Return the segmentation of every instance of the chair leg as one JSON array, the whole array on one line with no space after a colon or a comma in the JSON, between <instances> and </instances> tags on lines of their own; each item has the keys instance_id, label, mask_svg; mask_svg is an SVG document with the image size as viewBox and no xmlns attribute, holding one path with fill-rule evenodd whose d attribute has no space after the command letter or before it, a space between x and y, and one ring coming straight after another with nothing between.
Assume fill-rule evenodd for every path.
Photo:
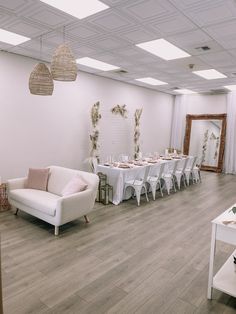
<instances>
[{"instance_id":1,"label":"chair leg","mask_svg":"<svg viewBox=\"0 0 236 314\"><path fill-rule=\"evenodd\" d=\"M20 208L16 208L16 210L14 214L15 215L17 216L19 209Z\"/></svg>"},{"instance_id":2,"label":"chair leg","mask_svg":"<svg viewBox=\"0 0 236 314\"><path fill-rule=\"evenodd\" d=\"M191 174L189 173L186 174L185 172L186 183L188 187L190 184L190 178Z\"/></svg>"},{"instance_id":3,"label":"chair leg","mask_svg":"<svg viewBox=\"0 0 236 314\"><path fill-rule=\"evenodd\" d=\"M153 200L155 200L156 192L156 186L157 185L153 184L154 185L150 184L151 189L152 193Z\"/></svg>"},{"instance_id":4,"label":"chair leg","mask_svg":"<svg viewBox=\"0 0 236 314\"><path fill-rule=\"evenodd\" d=\"M180 191L181 185L182 176L178 178L177 179L177 186Z\"/></svg>"},{"instance_id":5,"label":"chair leg","mask_svg":"<svg viewBox=\"0 0 236 314\"><path fill-rule=\"evenodd\" d=\"M175 193L176 192L175 179L176 178L172 177L172 182Z\"/></svg>"},{"instance_id":6,"label":"chair leg","mask_svg":"<svg viewBox=\"0 0 236 314\"><path fill-rule=\"evenodd\" d=\"M167 189L167 194L170 195L170 187L171 185L169 181L167 181L169 180L165 181L166 191Z\"/></svg>"},{"instance_id":7,"label":"chair leg","mask_svg":"<svg viewBox=\"0 0 236 314\"><path fill-rule=\"evenodd\" d=\"M88 216L86 215L84 215L85 221L87 223L89 223L90 222Z\"/></svg>"},{"instance_id":8,"label":"chair leg","mask_svg":"<svg viewBox=\"0 0 236 314\"><path fill-rule=\"evenodd\" d=\"M140 202L141 190L137 188L135 188L135 192L138 206L140 205Z\"/></svg>"},{"instance_id":9,"label":"chair leg","mask_svg":"<svg viewBox=\"0 0 236 314\"><path fill-rule=\"evenodd\" d=\"M159 182L160 192L162 197L163 197L163 193L161 179Z\"/></svg>"},{"instance_id":10,"label":"chair leg","mask_svg":"<svg viewBox=\"0 0 236 314\"><path fill-rule=\"evenodd\" d=\"M200 184L202 182L201 178L201 174L199 169L199 178Z\"/></svg>"},{"instance_id":11,"label":"chair leg","mask_svg":"<svg viewBox=\"0 0 236 314\"><path fill-rule=\"evenodd\" d=\"M55 236L58 236L59 234L59 226L55 226L55 231L54 232Z\"/></svg>"},{"instance_id":12,"label":"chair leg","mask_svg":"<svg viewBox=\"0 0 236 314\"><path fill-rule=\"evenodd\" d=\"M144 184L144 188L147 202L149 202L149 199L147 193L147 189L145 185Z\"/></svg>"}]
</instances>

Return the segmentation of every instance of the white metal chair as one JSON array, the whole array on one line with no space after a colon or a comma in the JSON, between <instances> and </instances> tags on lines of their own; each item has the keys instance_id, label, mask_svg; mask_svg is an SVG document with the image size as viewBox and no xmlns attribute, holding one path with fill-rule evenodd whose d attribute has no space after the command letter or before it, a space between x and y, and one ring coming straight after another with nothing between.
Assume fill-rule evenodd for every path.
<instances>
[{"instance_id":1,"label":"white metal chair","mask_svg":"<svg viewBox=\"0 0 236 314\"><path fill-rule=\"evenodd\" d=\"M180 161L176 170L175 175L178 187L179 191L180 190L181 184L181 182L183 179L184 187L186 187L186 183L185 170L187 166L189 158L188 157L183 160L180 160Z\"/></svg>"},{"instance_id":2,"label":"white metal chair","mask_svg":"<svg viewBox=\"0 0 236 314\"><path fill-rule=\"evenodd\" d=\"M196 165L197 160L197 156L196 156L192 158L189 158L189 161L190 165L186 167L185 172L185 176L188 187L190 183L190 177L192 180L192 182L195 182L195 178L193 172L193 170Z\"/></svg>"},{"instance_id":3,"label":"white metal chair","mask_svg":"<svg viewBox=\"0 0 236 314\"><path fill-rule=\"evenodd\" d=\"M133 180L129 180L124 183L123 199L124 197L125 199L125 193L127 188L130 187L135 191L135 195L137 200L138 206L140 205L140 198L142 190L143 188L144 190L147 202L149 201L147 193L147 187L146 187L148 175L150 170L150 166L146 166L145 169L140 169L137 174L136 176Z\"/></svg>"},{"instance_id":4,"label":"white metal chair","mask_svg":"<svg viewBox=\"0 0 236 314\"><path fill-rule=\"evenodd\" d=\"M202 182L201 177L201 173L200 171L203 160L203 158L201 158L199 163L194 166L193 169L193 176L194 180L197 184L197 182Z\"/></svg>"},{"instance_id":5,"label":"white metal chair","mask_svg":"<svg viewBox=\"0 0 236 314\"><path fill-rule=\"evenodd\" d=\"M168 168L169 168L167 173L164 173L162 179L164 180L168 195L170 194L171 187L173 187L173 188L176 193L176 188L175 183L176 179L175 174L180 160L176 160L171 163L169 163L167 164Z\"/></svg>"},{"instance_id":6,"label":"white metal chair","mask_svg":"<svg viewBox=\"0 0 236 314\"><path fill-rule=\"evenodd\" d=\"M157 165L152 167L151 169L153 169L152 172L153 173L150 173L147 179L147 183L148 183L152 192L153 200L155 200L157 187L159 185L161 195L163 198L162 183L162 178L165 166L165 163L160 163L162 164L157 164Z\"/></svg>"}]
</instances>

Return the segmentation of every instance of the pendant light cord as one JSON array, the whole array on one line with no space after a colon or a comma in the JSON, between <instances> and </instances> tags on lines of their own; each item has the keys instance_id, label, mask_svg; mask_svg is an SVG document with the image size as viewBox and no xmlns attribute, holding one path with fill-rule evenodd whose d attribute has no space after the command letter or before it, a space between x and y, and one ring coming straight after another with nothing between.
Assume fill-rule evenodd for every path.
<instances>
[{"instance_id":1,"label":"pendant light cord","mask_svg":"<svg viewBox=\"0 0 236 314\"><path fill-rule=\"evenodd\" d=\"M42 60L42 36L40 36L40 60Z\"/></svg>"},{"instance_id":2,"label":"pendant light cord","mask_svg":"<svg viewBox=\"0 0 236 314\"><path fill-rule=\"evenodd\" d=\"M63 42L65 45L65 26L63 26Z\"/></svg>"}]
</instances>

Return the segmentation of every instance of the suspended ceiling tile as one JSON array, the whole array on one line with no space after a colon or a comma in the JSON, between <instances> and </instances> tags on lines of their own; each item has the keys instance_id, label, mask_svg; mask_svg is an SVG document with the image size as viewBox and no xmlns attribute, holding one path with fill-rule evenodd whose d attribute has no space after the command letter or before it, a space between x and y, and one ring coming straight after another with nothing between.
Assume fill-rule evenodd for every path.
<instances>
[{"instance_id":1,"label":"suspended ceiling tile","mask_svg":"<svg viewBox=\"0 0 236 314\"><path fill-rule=\"evenodd\" d=\"M176 14L171 16L168 19L163 22L155 23L151 25L153 27L159 31L164 35L166 36L176 34L181 32L185 32L193 30L197 28L198 27L188 20L184 15Z\"/></svg>"},{"instance_id":2,"label":"suspended ceiling tile","mask_svg":"<svg viewBox=\"0 0 236 314\"><path fill-rule=\"evenodd\" d=\"M11 52L18 54L25 55L28 57L32 57L36 59L37 59L41 56L40 55L39 51L32 50L32 49L20 46L16 46L11 49Z\"/></svg>"},{"instance_id":3,"label":"suspended ceiling tile","mask_svg":"<svg viewBox=\"0 0 236 314\"><path fill-rule=\"evenodd\" d=\"M91 38L92 37L97 36L99 34L96 30L96 29L91 27L79 25L72 25L71 27L67 27L66 29L66 33L74 36L78 38L87 39Z\"/></svg>"},{"instance_id":4,"label":"suspended ceiling tile","mask_svg":"<svg viewBox=\"0 0 236 314\"><path fill-rule=\"evenodd\" d=\"M67 22L67 19L62 15L51 10L44 9L31 15L30 17L34 20L40 22L45 25L48 26L54 27L58 27L61 25L62 25Z\"/></svg>"},{"instance_id":5,"label":"suspended ceiling tile","mask_svg":"<svg viewBox=\"0 0 236 314\"><path fill-rule=\"evenodd\" d=\"M232 20L234 21L230 21L207 27L203 28L203 30L215 39L218 40L218 39L230 36L235 36L236 34L236 20Z\"/></svg>"},{"instance_id":6,"label":"suspended ceiling tile","mask_svg":"<svg viewBox=\"0 0 236 314\"><path fill-rule=\"evenodd\" d=\"M168 40L173 44L174 44L183 49L187 49L189 46L194 47L192 46L198 47L204 45L204 43L208 42L212 40L207 34L199 29L200 30L194 30L190 32L186 32L181 34L178 34L174 36L171 36L167 37L167 41Z\"/></svg>"},{"instance_id":7,"label":"suspended ceiling tile","mask_svg":"<svg viewBox=\"0 0 236 314\"><path fill-rule=\"evenodd\" d=\"M222 52L213 53L209 53L198 57L201 59L201 60L209 64L210 66L215 67L223 66L236 65L236 59L228 53L224 51L220 51Z\"/></svg>"},{"instance_id":8,"label":"suspended ceiling tile","mask_svg":"<svg viewBox=\"0 0 236 314\"><path fill-rule=\"evenodd\" d=\"M38 36L43 33L47 31L47 29L42 27L36 26L31 23L23 21L19 19L18 18L15 22L8 25L8 30L12 31L10 32L15 32L25 36L31 38Z\"/></svg>"},{"instance_id":9,"label":"suspended ceiling tile","mask_svg":"<svg viewBox=\"0 0 236 314\"><path fill-rule=\"evenodd\" d=\"M127 47L126 47L119 49L116 50L116 54L124 57L131 57L135 58L140 55L141 55L142 51L138 47L134 46L129 46Z\"/></svg>"},{"instance_id":10,"label":"suspended ceiling tile","mask_svg":"<svg viewBox=\"0 0 236 314\"><path fill-rule=\"evenodd\" d=\"M220 2L217 1L207 8L206 7L195 9L189 10L185 12L195 23L201 27L206 26L217 23L223 22L231 19L235 17L236 12L236 8L234 4L230 1L225 0Z\"/></svg>"},{"instance_id":11,"label":"suspended ceiling tile","mask_svg":"<svg viewBox=\"0 0 236 314\"><path fill-rule=\"evenodd\" d=\"M98 26L109 31L111 30L115 30L118 31L118 30L126 27L130 27L132 24L130 21L115 13L109 12L105 12L102 17L90 19L90 23L94 25L95 27Z\"/></svg>"},{"instance_id":12,"label":"suspended ceiling tile","mask_svg":"<svg viewBox=\"0 0 236 314\"><path fill-rule=\"evenodd\" d=\"M138 29L130 31L126 31L125 33L119 34L120 36L124 37L129 41L135 44L152 40L159 38L161 38L161 34L159 31L159 37L156 33L154 34L152 33L143 29L144 28L138 28Z\"/></svg>"},{"instance_id":13,"label":"suspended ceiling tile","mask_svg":"<svg viewBox=\"0 0 236 314\"><path fill-rule=\"evenodd\" d=\"M103 39L98 42L93 43L93 45L106 50L110 50L125 46L127 44L120 40L113 37L115 36L111 36L111 38L109 38Z\"/></svg>"},{"instance_id":14,"label":"suspended ceiling tile","mask_svg":"<svg viewBox=\"0 0 236 314\"><path fill-rule=\"evenodd\" d=\"M232 36L227 36L220 38L217 39L217 42L221 45L222 49L227 49L225 50L232 49L236 48L236 36L234 35L230 35Z\"/></svg>"},{"instance_id":15,"label":"suspended ceiling tile","mask_svg":"<svg viewBox=\"0 0 236 314\"><path fill-rule=\"evenodd\" d=\"M72 49L72 50L76 56L79 55L84 56L82 57L91 56L96 54L100 51L97 49L95 49L87 45L83 45L76 43L70 45Z\"/></svg>"},{"instance_id":16,"label":"suspended ceiling tile","mask_svg":"<svg viewBox=\"0 0 236 314\"><path fill-rule=\"evenodd\" d=\"M43 36L43 42L47 42L51 44L51 45L55 47L63 43L65 39L65 42L70 44L75 42L75 41L71 39L69 35L66 33L64 39L63 31L61 31L57 30L59 31L54 31L47 34Z\"/></svg>"},{"instance_id":17,"label":"suspended ceiling tile","mask_svg":"<svg viewBox=\"0 0 236 314\"><path fill-rule=\"evenodd\" d=\"M226 0L180 0L169 0L173 5L180 10L187 11L185 10L194 9L198 10L201 9L206 9L206 10L210 7L214 6L216 4Z\"/></svg>"},{"instance_id":18,"label":"suspended ceiling tile","mask_svg":"<svg viewBox=\"0 0 236 314\"><path fill-rule=\"evenodd\" d=\"M13 46L6 43L0 41L0 50L8 50L12 48Z\"/></svg>"},{"instance_id":19,"label":"suspended ceiling tile","mask_svg":"<svg viewBox=\"0 0 236 314\"><path fill-rule=\"evenodd\" d=\"M126 1L128 0L102 0L102 2L108 5L112 6L120 3L124 3L124 1L128 2Z\"/></svg>"},{"instance_id":20,"label":"suspended ceiling tile","mask_svg":"<svg viewBox=\"0 0 236 314\"><path fill-rule=\"evenodd\" d=\"M8 14L4 14L2 11L0 14L0 27L4 29L6 29L9 23L13 22L15 19L15 18Z\"/></svg>"},{"instance_id":21,"label":"suspended ceiling tile","mask_svg":"<svg viewBox=\"0 0 236 314\"><path fill-rule=\"evenodd\" d=\"M0 0L0 9L5 9L14 11L21 7L27 3L27 0Z\"/></svg>"},{"instance_id":22,"label":"suspended ceiling tile","mask_svg":"<svg viewBox=\"0 0 236 314\"><path fill-rule=\"evenodd\" d=\"M157 18L159 17L163 18L173 12L174 12L174 9L170 3L166 1L154 0L145 0L141 1L136 1L135 4L126 7L127 12L142 20L145 19Z\"/></svg>"},{"instance_id":23,"label":"suspended ceiling tile","mask_svg":"<svg viewBox=\"0 0 236 314\"><path fill-rule=\"evenodd\" d=\"M96 53L96 58L101 61L109 63L113 63L118 60L121 59L116 55L115 55L111 52L109 52L105 51L107 52Z\"/></svg>"}]
</instances>

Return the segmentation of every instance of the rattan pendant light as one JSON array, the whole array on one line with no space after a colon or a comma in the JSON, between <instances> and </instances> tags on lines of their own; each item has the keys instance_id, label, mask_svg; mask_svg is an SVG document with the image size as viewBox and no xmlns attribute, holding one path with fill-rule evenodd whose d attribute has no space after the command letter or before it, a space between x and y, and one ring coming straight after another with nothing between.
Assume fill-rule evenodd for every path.
<instances>
[{"instance_id":1,"label":"rattan pendant light","mask_svg":"<svg viewBox=\"0 0 236 314\"><path fill-rule=\"evenodd\" d=\"M34 95L48 96L52 95L54 87L52 76L47 66L43 63L38 63L34 68L30 75L29 81L29 85L30 93Z\"/></svg>"},{"instance_id":2,"label":"rattan pendant light","mask_svg":"<svg viewBox=\"0 0 236 314\"><path fill-rule=\"evenodd\" d=\"M39 62L34 68L30 75L29 82L29 89L31 94L35 95L48 96L52 95L54 87L54 83L50 71L47 66L43 63ZM42 37L40 40L40 57L41 59L42 43Z\"/></svg>"},{"instance_id":3,"label":"rattan pendant light","mask_svg":"<svg viewBox=\"0 0 236 314\"><path fill-rule=\"evenodd\" d=\"M70 48L65 42L65 27L64 30L64 43L62 44L56 49L52 58L51 67L51 71L53 79L59 81L75 81L77 77L77 68L76 61L72 52Z\"/></svg>"}]
</instances>

